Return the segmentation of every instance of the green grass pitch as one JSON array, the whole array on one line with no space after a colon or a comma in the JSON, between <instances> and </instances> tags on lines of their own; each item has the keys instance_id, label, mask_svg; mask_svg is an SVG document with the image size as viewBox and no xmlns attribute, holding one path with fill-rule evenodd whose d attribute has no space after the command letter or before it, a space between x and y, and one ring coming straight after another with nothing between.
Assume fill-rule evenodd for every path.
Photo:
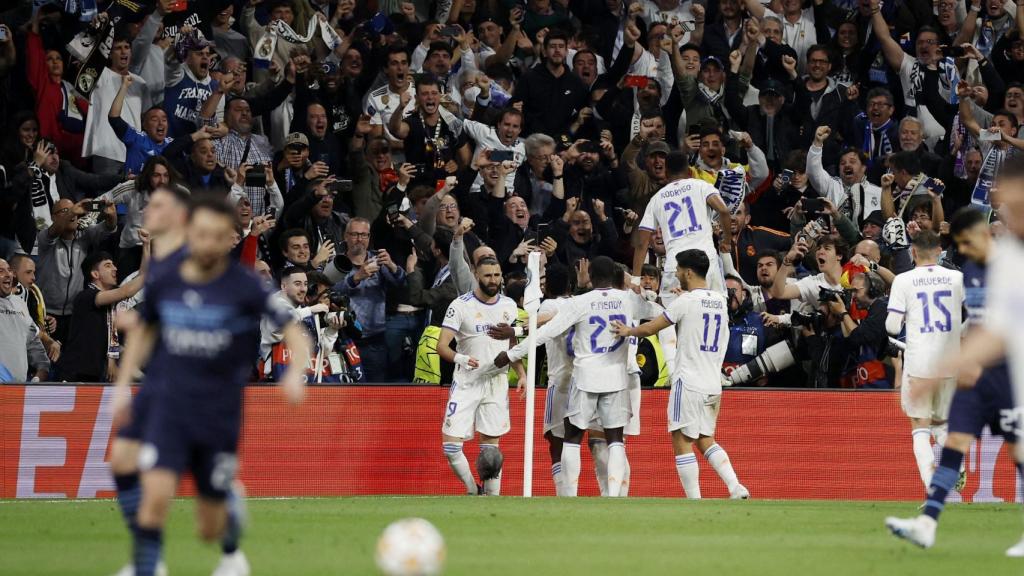
<instances>
[{"instance_id":1,"label":"green grass pitch","mask_svg":"<svg viewBox=\"0 0 1024 576\"><path fill-rule=\"evenodd\" d=\"M445 536L448 549L447 575L625 575L658 574L857 575L1024 574L1024 560L1005 559L1003 552L1021 536L1022 513L1016 505L950 505L944 514L935 549L924 551L891 537L882 525L885 515L915 515L916 504L813 501L688 501L681 499L594 499L427 497L389 498L360 498L249 500L250 526L242 545L257 575L360 575L376 573L372 557L377 536L388 523L401 517L418 516L432 521ZM129 558L128 540L115 503L109 500L64 502L0 501L0 575L100 575L114 573ZM193 532L192 501L176 501L165 540L165 557L172 575L210 574L218 559L218 549L198 543Z\"/></svg>"}]
</instances>

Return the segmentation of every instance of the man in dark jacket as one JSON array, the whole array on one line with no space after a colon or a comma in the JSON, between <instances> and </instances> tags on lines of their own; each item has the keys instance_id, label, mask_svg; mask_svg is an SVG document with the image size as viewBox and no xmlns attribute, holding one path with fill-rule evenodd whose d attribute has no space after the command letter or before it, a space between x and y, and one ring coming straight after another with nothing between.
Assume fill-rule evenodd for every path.
<instances>
[{"instance_id":1,"label":"man in dark jacket","mask_svg":"<svg viewBox=\"0 0 1024 576\"><path fill-rule=\"evenodd\" d=\"M795 82L794 108L804 113L800 115L799 134L795 143L798 148L808 148L813 141L816 128L820 126L836 127L842 124L847 116L856 114L856 91L848 93L847 88L830 76L832 68L831 59L831 50L826 46L821 44L810 47L807 56L807 76ZM826 165L831 165L836 158L839 150L838 140L829 140L828 144Z\"/></svg>"},{"instance_id":2,"label":"man in dark jacket","mask_svg":"<svg viewBox=\"0 0 1024 576\"><path fill-rule=\"evenodd\" d=\"M50 216L56 203L62 199L70 199L74 204L86 198L95 197L122 182L122 177L118 175L93 174L81 171L68 162L61 159L56 147L50 141L40 140L34 151L32 160L15 168L11 186L6 192L15 196L16 234L22 248L31 254L37 230L48 227L52 222Z\"/></svg>"},{"instance_id":3,"label":"man in dark jacket","mask_svg":"<svg viewBox=\"0 0 1024 576\"><path fill-rule=\"evenodd\" d=\"M556 29L550 31L544 38L544 63L529 70L517 81L513 101L523 102L524 124L524 133L530 134L540 132L550 135L557 135L566 131L576 114L589 103L589 91L583 81L565 65L568 51L568 36L562 31Z\"/></svg>"}]
</instances>

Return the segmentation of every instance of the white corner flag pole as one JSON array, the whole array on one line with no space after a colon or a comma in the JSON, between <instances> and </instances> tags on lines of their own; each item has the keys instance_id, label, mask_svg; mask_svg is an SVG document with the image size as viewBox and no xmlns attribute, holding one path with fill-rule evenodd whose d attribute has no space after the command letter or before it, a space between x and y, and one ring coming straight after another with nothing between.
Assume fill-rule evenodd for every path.
<instances>
[{"instance_id":1,"label":"white corner flag pole","mask_svg":"<svg viewBox=\"0 0 1024 576\"><path fill-rule=\"evenodd\" d=\"M536 339L537 319L542 293L540 286L540 255L537 251L529 254L527 267L528 281L524 296L524 308L528 314L528 346L526 390L524 438L523 497L532 497L535 396L536 374L537 366Z\"/></svg>"}]
</instances>

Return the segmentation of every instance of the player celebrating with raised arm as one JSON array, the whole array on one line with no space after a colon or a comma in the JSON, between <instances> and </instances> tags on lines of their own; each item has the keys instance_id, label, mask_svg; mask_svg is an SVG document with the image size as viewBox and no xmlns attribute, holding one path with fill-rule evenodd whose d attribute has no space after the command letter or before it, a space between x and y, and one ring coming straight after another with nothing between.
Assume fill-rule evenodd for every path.
<instances>
[{"instance_id":1,"label":"player celebrating with raised arm","mask_svg":"<svg viewBox=\"0 0 1024 576\"><path fill-rule=\"evenodd\" d=\"M242 402L242 389L257 358L260 319L265 313L284 326L284 340L299 359L308 357L309 339L285 308L275 306L276 301L255 275L230 258L236 221L233 209L220 199L197 199L190 208L187 236L188 255L179 265L148 286L146 296L139 308L140 322L132 328L123 354L120 386L126 386L128 377L149 359L144 386L155 384L146 420L139 460L142 475L142 496L134 538L135 576L153 576L161 552L163 528L181 473L189 469L197 487L196 513L201 536L208 541L220 537L226 525L225 499L236 473ZM294 362L280 382L290 403L300 403L304 393L304 364ZM129 405L120 401L114 416L123 422Z\"/></svg>"},{"instance_id":2,"label":"player celebrating with raised arm","mask_svg":"<svg viewBox=\"0 0 1024 576\"><path fill-rule=\"evenodd\" d=\"M621 337L648 337L674 324L677 331L677 351L668 406L669 431L672 436L676 468L687 497L693 499L700 499L699 469L692 445L695 443L726 485L732 499L748 499L750 493L739 481L726 452L715 442L714 435L721 402L721 371L729 337L727 300L722 294L709 290L706 278L710 265L708 255L701 249L689 249L676 254L676 278L684 292L669 305L662 316L636 327L620 322L613 323L612 330Z\"/></svg>"},{"instance_id":3,"label":"player celebrating with raised arm","mask_svg":"<svg viewBox=\"0 0 1024 576\"><path fill-rule=\"evenodd\" d=\"M634 248L633 277L640 277L653 233L657 227L661 229L665 245L667 261L671 262L682 251L692 249L702 250L707 255L712 268L708 273L709 289L725 294L724 277L721 270L719 252L715 246L709 208L718 213L720 229L724 231L718 248L725 253L731 252L731 213L715 187L703 180L686 177L689 172L687 157L682 151L672 151L666 157L666 170L670 183L657 192L648 203L639 225L639 244ZM662 305L669 306L675 297L673 289L678 286L674 272L665 269L661 286Z\"/></svg>"},{"instance_id":4,"label":"player celebrating with raised arm","mask_svg":"<svg viewBox=\"0 0 1024 576\"><path fill-rule=\"evenodd\" d=\"M437 346L439 357L456 365L442 428L443 450L454 473L465 486L468 494L480 493L463 451L463 442L479 431L481 452L477 464L482 483L482 492L487 495L499 496L501 487L499 439L510 430L507 371L496 371L487 366L488 360L509 346L509 341L496 339L488 335L488 328L501 324L511 325L517 316L517 307L513 300L499 293L502 280L502 271L497 259L484 256L476 265L477 286L474 290L459 297L450 304L446 312ZM497 469L484 474L482 463L489 459ZM450 345L454 338L457 347L454 352ZM520 376L520 386L526 380Z\"/></svg>"},{"instance_id":5,"label":"player celebrating with raised arm","mask_svg":"<svg viewBox=\"0 0 1024 576\"><path fill-rule=\"evenodd\" d=\"M891 517L886 519L886 526L897 536L908 540L924 548L929 548L934 544L938 518L943 509L947 495L953 489L962 490L964 483L963 460L973 441L980 436L984 427L988 425L993 434L1001 434L1005 439L1012 455L1016 438L1014 422L1004 416L1013 410L1012 390L1007 365L1002 362L985 370L975 382L955 392L950 409L948 425L949 433L941 452L939 464L932 476L922 514L912 518L903 519ZM967 207L956 212L950 224L950 234L956 244L958 252L968 260L962 268L968 317L967 326L969 335L973 329L984 324L986 313L986 291L985 281L986 267L992 252L992 235L986 213L976 207Z\"/></svg>"},{"instance_id":6,"label":"player celebrating with raised arm","mask_svg":"<svg viewBox=\"0 0 1024 576\"><path fill-rule=\"evenodd\" d=\"M934 462L931 440L932 436L940 446L945 445L946 423L955 386L955 371L943 367L943 358L959 353L962 322L962 308L964 300L963 273L937 265L941 247L938 235L929 230L922 230L912 241L912 255L917 267L896 277L891 287L886 328L890 335L897 336L905 323L906 335L901 390L901 405L912 424L913 450L921 478L926 488L931 484Z\"/></svg>"},{"instance_id":7,"label":"player celebrating with raised arm","mask_svg":"<svg viewBox=\"0 0 1024 576\"><path fill-rule=\"evenodd\" d=\"M577 496L580 468L580 442L591 421L597 416L604 429L609 451L608 462L607 496L619 497L628 466L623 439L623 430L630 418L629 380L627 365L630 348L625 340L614 335L609 329L614 321L632 325L634 315L629 296L622 290L614 289L619 273L615 263L607 256L599 256L590 262L590 276L593 289L588 293L568 299L560 307L557 315L538 330L536 341L538 347L572 328L573 373L564 423L564 440L562 448L563 495ZM529 346L527 341L495 357L494 364L499 368L527 356Z\"/></svg>"}]
</instances>

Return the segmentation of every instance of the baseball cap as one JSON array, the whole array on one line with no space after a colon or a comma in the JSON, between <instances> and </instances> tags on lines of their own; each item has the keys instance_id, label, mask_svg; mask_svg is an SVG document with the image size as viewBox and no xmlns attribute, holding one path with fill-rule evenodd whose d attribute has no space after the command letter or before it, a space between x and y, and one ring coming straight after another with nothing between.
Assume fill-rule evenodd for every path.
<instances>
[{"instance_id":1,"label":"baseball cap","mask_svg":"<svg viewBox=\"0 0 1024 576\"><path fill-rule=\"evenodd\" d=\"M768 95L773 94L785 97L787 96L787 91L785 85L775 78L769 78L763 82L760 90L760 94Z\"/></svg>"},{"instance_id":2,"label":"baseball cap","mask_svg":"<svg viewBox=\"0 0 1024 576\"><path fill-rule=\"evenodd\" d=\"M701 62L701 69L710 64L717 64L719 68L724 70L725 68L720 59L716 56L711 55L703 58Z\"/></svg>"},{"instance_id":3,"label":"baseball cap","mask_svg":"<svg viewBox=\"0 0 1024 576\"><path fill-rule=\"evenodd\" d=\"M667 156L670 152L670 148L666 142L658 140L660 141L654 141L647 144L645 153L648 157L653 154L663 154Z\"/></svg>"},{"instance_id":4,"label":"baseball cap","mask_svg":"<svg viewBox=\"0 0 1024 576\"><path fill-rule=\"evenodd\" d=\"M284 142L284 147L295 147L300 146L309 148L309 142L307 136L300 132L294 132L287 135Z\"/></svg>"},{"instance_id":5,"label":"baseball cap","mask_svg":"<svg viewBox=\"0 0 1024 576\"><path fill-rule=\"evenodd\" d=\"M864 220L864 224L873 224L880 227L884 226L885 222L881 210L875 210L868 215Z\"/></svg>"}]
</instances>

